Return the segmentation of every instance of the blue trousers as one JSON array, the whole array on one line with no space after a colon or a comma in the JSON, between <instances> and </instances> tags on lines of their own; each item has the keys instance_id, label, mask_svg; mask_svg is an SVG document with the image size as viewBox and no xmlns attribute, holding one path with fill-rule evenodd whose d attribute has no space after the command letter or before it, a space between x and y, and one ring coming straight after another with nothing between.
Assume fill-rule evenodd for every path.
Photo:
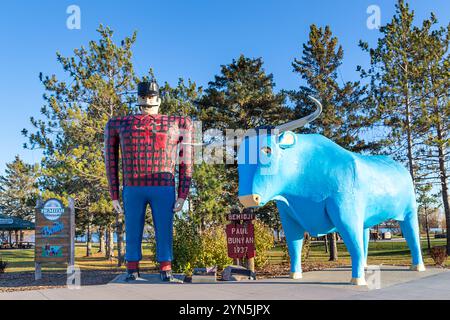
<instances>
[{"instance_id":1,"label":"blue trousers","mask_svg":"<svg viewBox=\"0 0 450 320\"><path fill-rule=\"evenodd\" d=\"M142 258L142 246L141 248L147 203L151 206L156 239L156 257L158 262L172 261L173 225L173 218L174 216L173 209L175 201L175 187L171 186L124 186L123 193L124 210L125 214L126 244L126 250L125 259L130 262L140 261Z\"/></svg>"}]
</instances>

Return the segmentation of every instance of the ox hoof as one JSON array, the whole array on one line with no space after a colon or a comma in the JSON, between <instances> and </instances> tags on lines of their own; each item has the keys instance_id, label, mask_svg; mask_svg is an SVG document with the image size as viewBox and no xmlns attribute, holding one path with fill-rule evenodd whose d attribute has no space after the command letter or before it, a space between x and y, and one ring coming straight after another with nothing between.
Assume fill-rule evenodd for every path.
<instances>
[{"instance_id":1,"label":"ox hoof","mask_svg":"<svg viewBox=\"0 0 450 320\"><path fill-rule=\"evenodd\" d=\"M426 269L423 263L416 265L411 265L410 270L415 271L421 272L426 271Z\"/></svg>"},{"instance_id":2,"label":"ox hoof","mask_svg":"<svg viewBox=\"0 0 450 320\"><path fill-rule=\"evenodd\" d=\"M367 285L365 278L352 278L351 280L351 284L353 285L362 286Z\"/></svg>"},{"instance_id":3,"label":"ox hoof","mask_svg":"<svg viewBox=\"0 0 450 320\"><path fill-rule=\"evenodd\" d=\"M295 280L296 279L302 279L302 272L291 272L290 274L290 278Z\"/></svg>"}]
</instances>

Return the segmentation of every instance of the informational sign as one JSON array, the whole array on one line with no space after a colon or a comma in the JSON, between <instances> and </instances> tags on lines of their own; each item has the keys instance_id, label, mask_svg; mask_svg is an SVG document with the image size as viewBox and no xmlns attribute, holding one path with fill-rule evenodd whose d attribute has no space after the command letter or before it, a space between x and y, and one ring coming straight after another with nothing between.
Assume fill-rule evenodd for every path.
<instances>
[{"instance_id":1,"label":"informational sign","mask_svg":"<svg viewBox=\"0 0 450 320\"><path fill-rule=\"evenodd\" d=\"M241 212L243 213L236 212L232 212L227 215L227 220L232 221L239 221L243 220L245 221L250 220L254 220L255 218L255 214L252 212Z\"/></svg>"},{"instance_id":2,"label":"informational sign","mask_svg":"<svg viewBox=\"0 0 450 320\"><path fill-rule=\"evenodd\" d=\"M62 202L56 199L48 199L45 203L39 202L35 211L35 249L36 279L40 278L41 263L67 263L72 266L74 262L74 216L73 200L69 198L69 207L64 207Z\"/></svg>"},{"instance_id":3,"label":"informational sign","mask_svg":"<svg viewBox=\"0 0 450 320\"><path fill-rule=\"evenodd\" d=\"M256 257L255 256L254 225L249 221L242 224L236 223L231 223L226 226L226 230L228 250L228 256L233 259L250 258Z\"/></svg>"}]
</instances>

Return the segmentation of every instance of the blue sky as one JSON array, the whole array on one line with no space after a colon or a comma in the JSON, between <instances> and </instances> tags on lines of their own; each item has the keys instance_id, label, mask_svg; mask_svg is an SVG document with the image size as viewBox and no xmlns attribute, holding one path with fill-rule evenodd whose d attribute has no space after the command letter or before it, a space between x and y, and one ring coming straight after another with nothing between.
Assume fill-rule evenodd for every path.
<instances>
[{"instance_id":1,"label":"blue sky","mask_svg":"<svg viewBox=\"0 0 450 320\"><path fill-rule=\"evenodd\" d=\"M0 119L0 174L4 169L6 163L12 160L17 153L29 162L39 162L41 152L21 149L25 140L20 133L23 128L30 128L29 116L38 116L42 101L43 88L38 79L39 72L59 75L61 79L67 79L55 59L55 52L59 51L64 55L70 55L73 49L87 44L89 40L97 39L96 29L99 24L109 25L116 32L115 37L117 41L137 30L138 38L134 50L134 63L139 75L143 75L149 67L153 68L159 81L176 84L178 77L189 78L204 86L220 71L220 65L229 63L242 53L251 57L263 57L267 72L273 73L278 90L297 88L300 82L298 76L292 73L291 61L301 55L301 46L307 39L310 24L314 23L320 26L330 25L344 49L344 63L340 70L343 81L358 80L356 65L367 65L369 57L356 46L360 38L374 45L379 34L377 30L369 30L366 25L368 6L374 4L380 7L382 25L391 19L394 11L395 0L304 1L300 0L230 0L224 1L202 0L136 1L99 0L95 1L74 0L70 1L60 0L33 1L15 0L0 3L1 60L0 64L0 104L2 112ZM410 1L418 22L428 17L431 11L435 12L441 24L450 22L450 2L446 0ZM74 4L81 8L81 30L70 30L66 27L67 7Z\"/></svg>"}]
</instances>

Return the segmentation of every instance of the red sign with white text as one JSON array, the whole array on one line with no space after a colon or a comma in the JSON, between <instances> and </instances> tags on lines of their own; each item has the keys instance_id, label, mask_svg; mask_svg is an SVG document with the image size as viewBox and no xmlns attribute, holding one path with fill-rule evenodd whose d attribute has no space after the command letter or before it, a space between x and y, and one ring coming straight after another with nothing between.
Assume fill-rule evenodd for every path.
<instances>
[{"instance_id":1,"label":"red sign with white text","mask_svg":"<svg viewBox=\"0 0 450 320\"><path fill-rule=\"evenodd\" d=\"M235 259L242 258L251 258L255 257L254 227L252 223L237 224L231 223L226 226L227 241L228 247L228 256Z\"/></svg>"}]
</instances>

